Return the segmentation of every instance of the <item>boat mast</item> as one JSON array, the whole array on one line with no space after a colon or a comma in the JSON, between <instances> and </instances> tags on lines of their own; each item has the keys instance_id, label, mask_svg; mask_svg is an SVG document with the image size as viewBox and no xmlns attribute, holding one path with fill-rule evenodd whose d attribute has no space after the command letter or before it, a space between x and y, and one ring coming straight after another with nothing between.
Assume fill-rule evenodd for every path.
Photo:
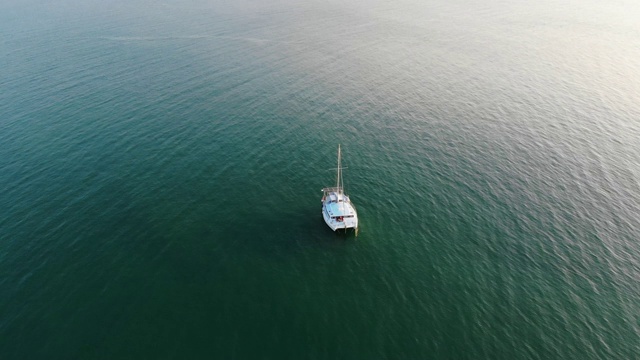
<instances>
[{"instance_id":1,"label":"boat mast","mask_svg":"<svg viewBox=\"0 0 640 360\"><path fill-rule=\"evenodd\" d=\"M338 159L337 178L337 183L336 187L338 188L338 193L342 193L342 189L340 185L341 177L341 152L340 145L339 143L338 152Z\"/></svg>"}]
</instances>

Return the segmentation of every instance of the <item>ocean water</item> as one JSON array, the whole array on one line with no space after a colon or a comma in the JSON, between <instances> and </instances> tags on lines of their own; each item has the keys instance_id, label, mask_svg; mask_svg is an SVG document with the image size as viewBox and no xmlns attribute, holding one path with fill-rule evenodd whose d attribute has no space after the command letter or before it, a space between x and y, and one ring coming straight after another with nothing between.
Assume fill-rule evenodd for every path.
<instances>
[{"instance_id":1,"label":"ocean water","mask_svg":"<svg viewBox=\"0 0 640 360\"><path fill-rule=\"evenodd\" d=\"M276 0L254 1L34 1L8 0L0 3L0 359L148 359L177 358L258 359L638 359L640 346L640 3L630 0L455 1L435 0L308 1ZM342 144L346 187L360 214L359 234L333 234L320 215L320 189L333 183L337 144Z\"/></svg>"}]
</instances>

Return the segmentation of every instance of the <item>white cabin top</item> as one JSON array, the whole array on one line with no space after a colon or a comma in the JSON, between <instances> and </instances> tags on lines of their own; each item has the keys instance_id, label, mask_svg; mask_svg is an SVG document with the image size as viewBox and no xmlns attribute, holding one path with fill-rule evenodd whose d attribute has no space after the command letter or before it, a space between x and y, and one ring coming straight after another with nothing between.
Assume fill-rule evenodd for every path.
<instances>
[{"instance_id":1,"label":"white cabin top","mask_svg":"<svg viewBox=\"0 0 640 360\"><path fill-rule=\"evenodd\" d=\"M328 213L330 217L353 217L356 213L355 209L351 203L349 197L344 194L333 192L326 195L325 202L325 206Z\"/></svg>"}]
</instances>

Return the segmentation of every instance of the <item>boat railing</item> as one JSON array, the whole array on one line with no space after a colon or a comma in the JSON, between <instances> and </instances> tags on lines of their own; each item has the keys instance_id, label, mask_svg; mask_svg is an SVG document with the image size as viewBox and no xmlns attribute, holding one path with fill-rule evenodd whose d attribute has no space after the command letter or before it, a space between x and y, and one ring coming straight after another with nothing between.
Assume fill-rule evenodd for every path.
<instances>
[{"instance_id":1,"label":"boat railing","mask_svg":"<svg viewBox=\"0 0 640 360\"><path fill-rule=\"evenodd\" d=\"M323 188L322 191L326 194L332 192L341 192L342 190L342 188L338 187L329 187L327 188Z\"/></svg>"}]
</instances>

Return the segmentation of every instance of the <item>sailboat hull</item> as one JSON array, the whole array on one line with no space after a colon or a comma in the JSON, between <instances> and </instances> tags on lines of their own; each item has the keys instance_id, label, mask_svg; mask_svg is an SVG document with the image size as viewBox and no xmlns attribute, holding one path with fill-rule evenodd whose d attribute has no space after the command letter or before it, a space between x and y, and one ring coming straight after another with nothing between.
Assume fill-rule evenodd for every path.
<instances>
[{"instance_id":1,"label":"sailboat hull","mask_svg":"<svg viewBox=\"0 0 640 360\"><path fill-rule=\"evenodd\" d=\"M329 197L323 201L322 213L325 223L334 231L342 229L346 230L349 229L356 229L358 226L358 218L354 207L348 200L340 203L332 202Z\"/></svg>"}]
</instances>

